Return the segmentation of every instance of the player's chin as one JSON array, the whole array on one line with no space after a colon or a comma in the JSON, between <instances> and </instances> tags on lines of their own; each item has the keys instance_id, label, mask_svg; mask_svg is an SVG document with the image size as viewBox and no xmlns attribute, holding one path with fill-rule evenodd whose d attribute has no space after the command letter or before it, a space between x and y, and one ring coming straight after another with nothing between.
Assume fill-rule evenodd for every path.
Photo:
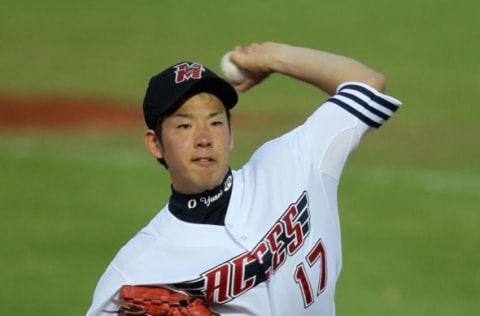
<instances>
[{"instance_id":1,"label":"player's chin","mask_svg":"<svg viewBox=\"0 0 480 316\"><path fill-rule=\"evenodd\" d=\"M197 193L195 194L202 193L213 190L214 189L219 185L214 182L207 181L204 181L200 182L196 182L194 189L193 188L192 193Z\"/></svg>"},{"instance_id":2,"label":"player's chin","mask_svg":"<svg viewBox=\"0 0 480 316\"><path fill-rule=\"evenodd\" d=\"M216 187L222 183L223 179L223 174L219 172L211 173L213 172L205 172L205 169L204 172L198 172L196 177L196 181L197 185L202 189L199 191L205 191L214 189Z\"/></svg>"}]
</instances>

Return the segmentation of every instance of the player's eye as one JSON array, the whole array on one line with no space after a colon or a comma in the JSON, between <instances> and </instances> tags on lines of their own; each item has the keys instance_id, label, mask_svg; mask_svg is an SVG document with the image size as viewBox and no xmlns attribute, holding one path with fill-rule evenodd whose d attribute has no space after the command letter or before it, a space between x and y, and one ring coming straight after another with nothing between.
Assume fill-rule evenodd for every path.
<instances>
[{"instance_id":1,"label":"player's eye","mask_svg":"<svg viewBox=\"0 0 480 316\"><path fill-rule=\"evenodd\" d=\"M213 124L211 125L215 126L219 126L223 125L223 121L215 121L211 123Z\"/></svg>"},{"instance_id":2,"label":"player's eye","mask_svg":"<svg viewBox=\"0 0 480 316\"><path fill-rule=\"evenodd\" d=\"M191 127L191 125L189 124L179 124L177 127L177 128L182 129L187 129Z\"/></svg>"}]
</instances>

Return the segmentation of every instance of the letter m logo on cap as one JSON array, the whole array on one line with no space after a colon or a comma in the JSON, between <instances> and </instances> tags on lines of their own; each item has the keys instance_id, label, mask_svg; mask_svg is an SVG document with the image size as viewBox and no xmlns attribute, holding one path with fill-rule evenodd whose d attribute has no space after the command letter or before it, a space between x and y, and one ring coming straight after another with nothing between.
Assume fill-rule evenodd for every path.
<instances>
[{"instance_id":1,"label":"letter m logo on cap","mask_svg":"<svg viewBox=\"0 0 480 316\"><path fill-rule=\"evenodd\" d=\"M176 83L180 83L186 81L190 79L198 79L202 78L202 74L205 70L205 69L201 64L195 63L182 63L175 66L175 72L176 76L175 77L175 81Z\"/></svg>"}]
</instances>

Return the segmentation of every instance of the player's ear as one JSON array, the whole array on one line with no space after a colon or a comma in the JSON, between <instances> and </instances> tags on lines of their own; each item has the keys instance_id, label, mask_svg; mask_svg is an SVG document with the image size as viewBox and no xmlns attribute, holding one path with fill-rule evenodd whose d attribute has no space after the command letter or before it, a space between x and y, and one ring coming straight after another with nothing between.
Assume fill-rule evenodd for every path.
<instances>
[{"instance_id":1,"label":"player's ear","mask_svg":"<svg viewBox=\"0 0 480 316\"><path fill-rule=\"evenodd\" d=\"M144 138L145 146L156 159L162 159L163 157L163 149L158 138L156 134L153 130L149 129L145 132Z\"/></svg>"},{"instance_id":2,"label":"player's ear","mask_svg":"<svg viewBox=\"0 0 480 316\"><path fill-rule=\"evenodd\" d=\"M230 151L233 150L234 146L234 139L233 132L234 131L230 130L230 140L229 149Z\"/></svg>"}]
</instances>

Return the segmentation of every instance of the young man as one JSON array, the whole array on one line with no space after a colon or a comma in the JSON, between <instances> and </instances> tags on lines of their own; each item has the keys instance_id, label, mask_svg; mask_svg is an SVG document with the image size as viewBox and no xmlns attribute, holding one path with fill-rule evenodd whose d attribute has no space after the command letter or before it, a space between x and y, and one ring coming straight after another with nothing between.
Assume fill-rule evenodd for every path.
<instances>
[{"instance_id":1,"label":"young man","mask_svg":"<svg viewBox=\"0 0 480 316\"><path fill-rule=\"evenodd\" d=\"M316 50L269 42L236 48L231 56L232 62L247 71L247 79L233 87L240 92L246 91L275 72L316 86L331 96L301 126L261 146L241 169L232 171L228 164L229 153L233 146L233 136L230 126L230 110L237 102L236 90L199 63L183 62L172 66L151 79L144 101L144 113L148 129L145 135L146 146L155 158L165 165L170 175L172 193L169 203L153 218L151 222L123 247L108 267L97 286L92 305L87 315L102 315L102 310L116 310L111 298L117 298L119 288L124 284L166 286L205 298L214 310L222 315L335 315L334 293L342 262L341 255L340 229L337 206L337 189L341 173L348 158L364 134L381 126L401 106L399 101L382 93L387 83L382 75L349 58Z\"/></svg>"}]
</instances>

